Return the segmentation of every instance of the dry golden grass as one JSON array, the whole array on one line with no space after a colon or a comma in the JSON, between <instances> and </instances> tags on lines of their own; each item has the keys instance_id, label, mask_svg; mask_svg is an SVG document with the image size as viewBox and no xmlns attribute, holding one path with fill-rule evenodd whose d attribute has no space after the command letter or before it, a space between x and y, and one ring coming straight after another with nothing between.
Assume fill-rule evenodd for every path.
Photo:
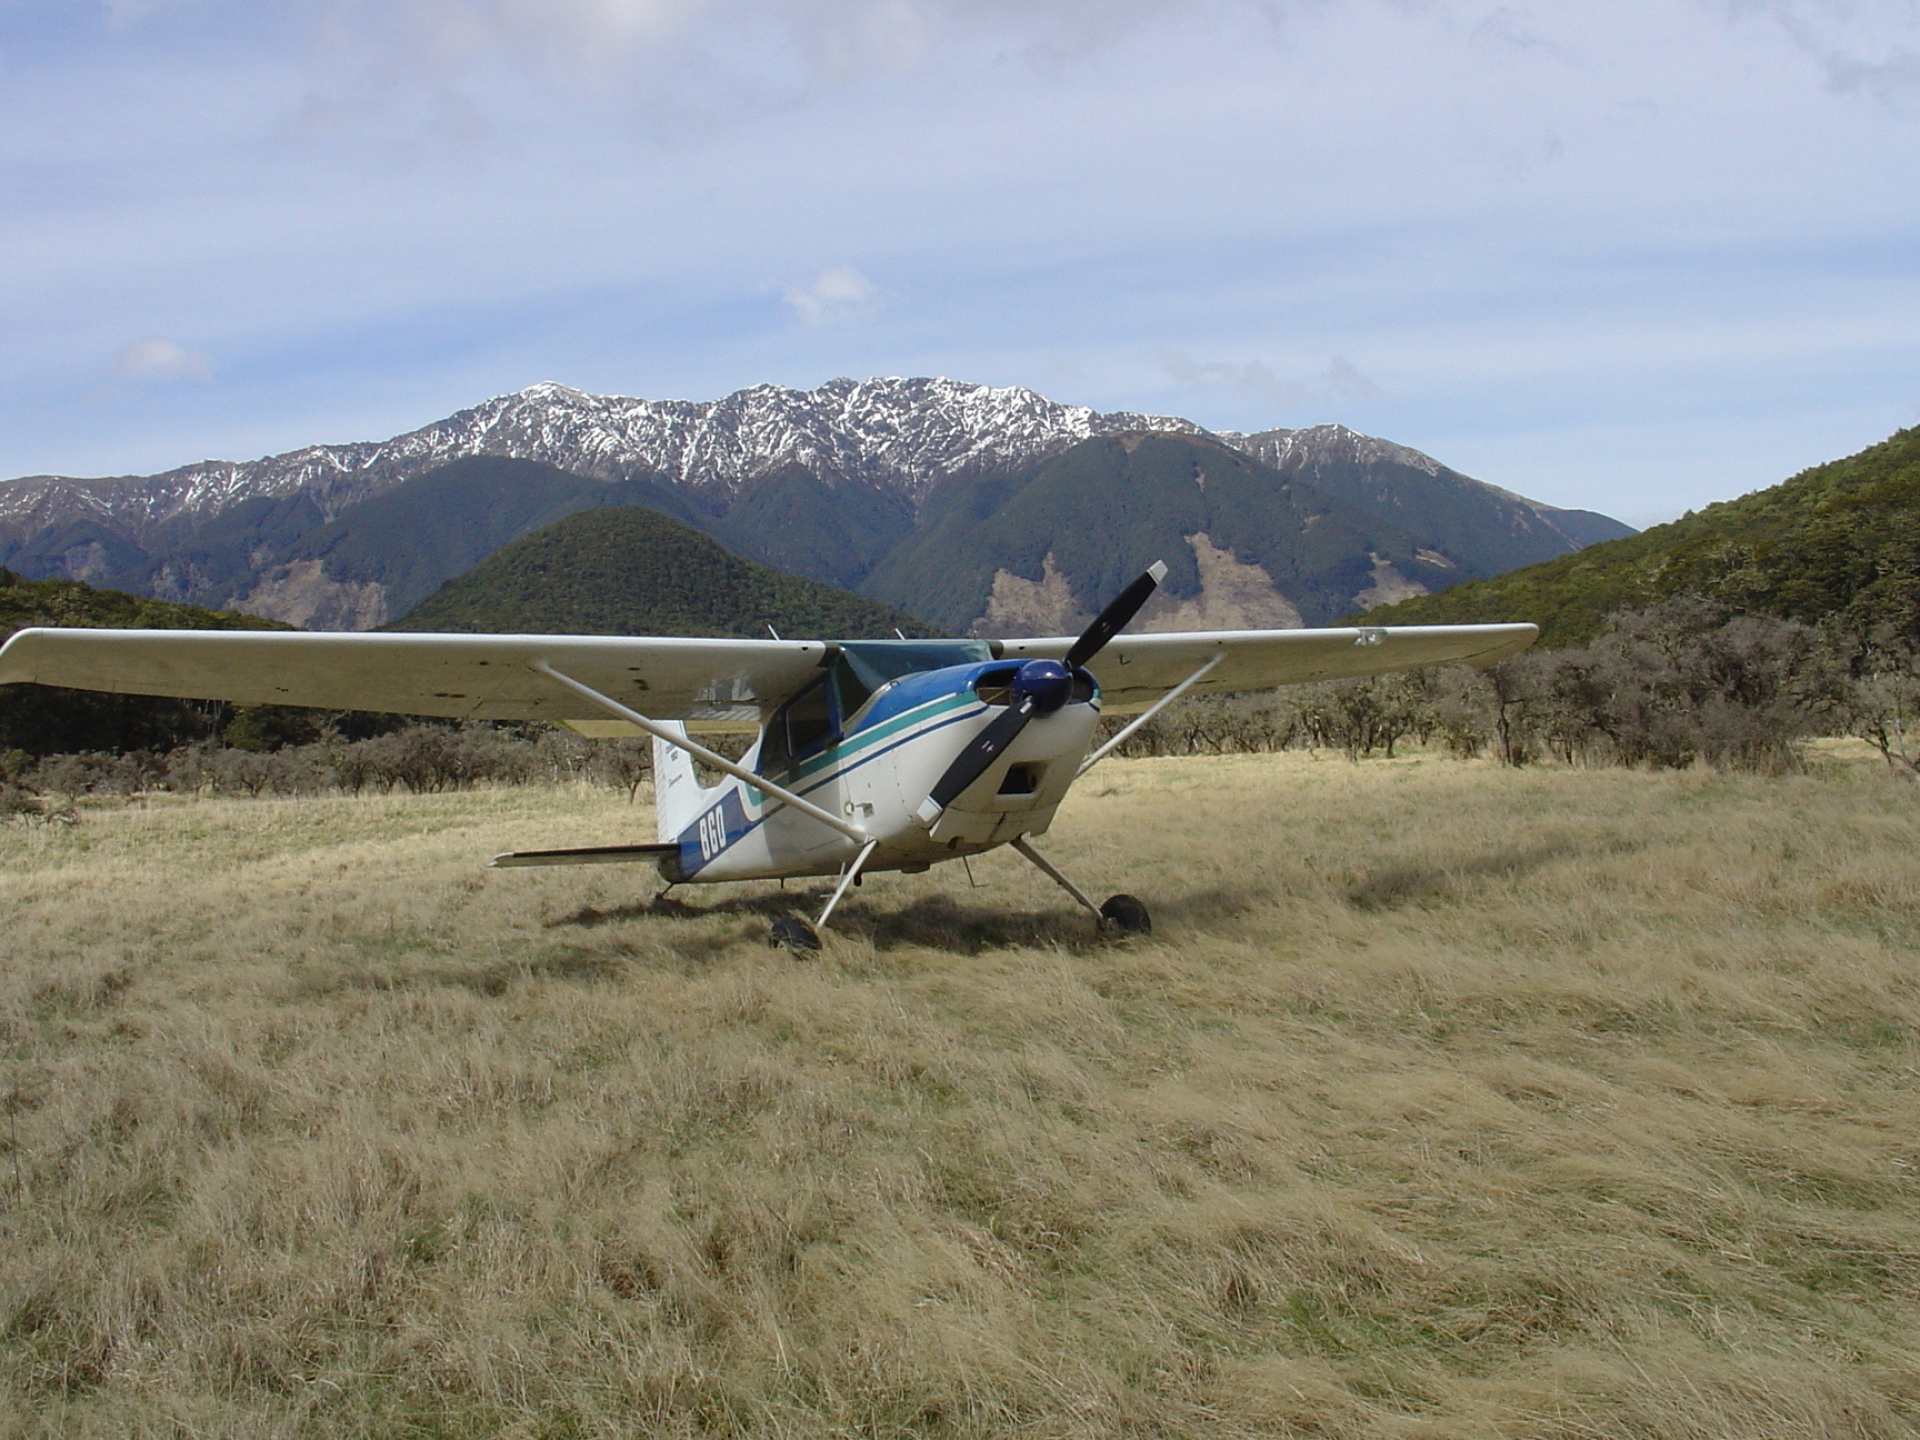
<instances>
[{"instance_id":1,"label":"dry golden grass","mask_svg":"<svg viewBox=\"0 0 1920 1440\"><path fill-rule=\"evenodd\" d=\"M626 869L484 872L493 849L647 836L651 817L606 793L519 790L405 799L191 802L88 811L79 826L0 830L5 1117L0 1117L0 1433L7 1436L1262 1435L1445 1437L1912 1436L1920 1409L1920 797L1866 769L1776 780L1614 772L1508 772L1427 758L1359 765L1299 755L1111 763L1076 794L1046 848L1091 888L1134 890L1155 906L1152 938L1110 942L1014 857L865 886L819 960L799 964L763 945L771 886L679 891L688 904L649 914L650 878Z\"/></svg>"}]
</instances>

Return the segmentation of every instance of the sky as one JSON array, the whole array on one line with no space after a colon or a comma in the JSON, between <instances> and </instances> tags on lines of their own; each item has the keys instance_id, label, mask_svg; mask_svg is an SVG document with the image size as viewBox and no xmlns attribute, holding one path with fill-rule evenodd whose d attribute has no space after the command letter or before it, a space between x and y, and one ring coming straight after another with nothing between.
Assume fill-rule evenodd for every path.
<instances>
[{"instance_id":1,"label":"sky","mask_svg":"<svg viewBox=\"0 0 1920 1440\"><path fill-rule=\"evenodd\" d=\"M601 393L706 401L761 382L808 388L837 376L938 375L1245 431L1333 422L1399 442L1508 490L1646 525L1769 484L1920 422L1920 0L769 0L0 0L0 475L151 473L205 458L247 459L312 443L383 439L541 380Z\"/></svg>"}]
</instances>

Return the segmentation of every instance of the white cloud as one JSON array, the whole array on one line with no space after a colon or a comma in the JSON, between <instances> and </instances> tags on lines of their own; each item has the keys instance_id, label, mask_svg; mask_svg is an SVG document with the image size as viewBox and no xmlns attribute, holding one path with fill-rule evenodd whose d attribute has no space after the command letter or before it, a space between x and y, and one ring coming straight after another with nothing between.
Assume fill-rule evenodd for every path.
<instances>
[{"instance_id":1,"label":"white cloud","mask_svg":"<svg viewBox=\"0 0 1920 1440\"><path fill-rule=\"evenodd\" d=\"M389 87L400 82L431 89L459 71L487 81L521 70L549 82L633 83L648 89L698 73L702 82L739 95L821 85L832 87L919 70L942 53L971 49L1043 63L1103 49L1160 17L1205 20L1224 11L1269 12L1274 0L949 0L283 0L266 11L260 29L291 37L318 60L324 81L338 84L343 63ZM126 31L168 15L186 15L219 32L219 11L246 12L258 0L96 0L110 27Z\"/></svg>"},{"instance_id":2,"label":"white cloud","mask_svg":"<svg viewBox=\"0 0 1920 1440\"><path fill-rule=\"evenodd\" d=\"M1240 362L1198 361L1180 351L1166 350L1160 355L1160 366L1178 386L1193 388L1214 386L1230 388L1276 408L1293 408L1308 405L1323 405L1333 400L1375 397L1381 393L1380 387L1357 370L1344 356L1335 355L1318 375L1307 381L1283 377L1261 361Z\"/></svg>"},{"instance_id":3,"label":"white cloud","mask_svg":"<svg viewBox=\"0 0 1920 1440\"><path fill-rule=\"evenodd\" d=\"M1911 0L1732 0L1728 9L1733 16L1758 15L1771 20L1825 72L1828 90L1840 95L1865 94L1888 104L1920 92L1920 53L1914 47L1916 8Z\"/></svg>"},{"instance_id":4,"label":"white cloud","mask_svg":"<svg viewBox=\"0 0 1920 1440\"><path fill-rule=\"evenodd\" d=\"M1161 366L1176 384L1185 387L1225 386L1254 397L1274 406L1284 408L1310 403L1315 397L1310 386L1291 380L1284 380L1262 362L1210 362L1198 361L1180 352L1169 350L1161 354Z\"/></svg>"},{"instance_id":5,"label":"white cloud","mask_svg":"<svg viewBox=\"0 0 1920 1440\"><path fill-rule=\"evenodd\" d=\"M205 381L212 379L213 365L205 355L187 349L170 339L162 337L149 337L124 345L113 357L113 371L124 377L162 382Z\"/></svg>"},{"instance_id":6,"label":"white cloud","mask_svg":"<svg viewBox=\"0 0 1920 1440\"><path fill-rule=\"evenodd\" d=\"M1356 398L1374 397L1382 393L1380 387L1360 373L1344 356L1334 355L1321 376L1321 381L1326 390L1334 396Z\"/></svg>"},{"instance_id":7,"label":"white cloud","mask_svg":"<svg viewBox=\"0 0 1920 1440\"><path fill-rule=\"evenodd\" d=\"M715 6L714 0L407 0L398 7L376 6L373 15L397 13L401 20L400 37L426 41L429 51L442 59L463 60L492 49L513 57L540 57L591 74L613 72L639 52L671 46ZM361 21L387 29L387 20Z\"/></svg>"},{"instance_id":8,"label":"white cloud","mask_svg":"<svg viewBox=\"0 0 1920 1440\"><path fill-rule=\"evenodd\" d=\"M1883 102L1889 103L1907 98L1920 88L1920 54L1900 48L1883 59L1865 59L1842 52L1815 52L1827 71L1829 88L1839 94L1866 93Z\"/></svg>"},{"instance_id":9,"label":"white cloud","mask_svg":"<svg viewBox=\"0 0 1920 1440\"><path fill-rule=\"evenodd\" d=\"M783 296L786 302L808 325L823 325L869 312L877 305L881 293L874 283L852 266L839 266L821 270L807 286L788 289Z\"/></svg>"},{"instance_id":10,"label":"white cloud","mask_svg":"<svg viewBox=\"0 0 1920 1440\"><path fill-rule=\"evenodd\" d=\"M797 18L798 31L816 72L829 82L844 83L873 72L908 72L926 62L937 44L936 26L924 7L909 0L872 0L865 4L833 8L815 7L827 24L809 17Z\"/></svg>"},{"instance_id":11,"label":"white cloud","mask_svg":"<svg viewBox=\"0 0 1920 1440\"><path fill-rule=\"evenodd\" d=\"M1525 6L1476 0L278 0L94 0L109 25L125 30L166 15L201 24L211 38L224 29L220 12L265 14L258 31L297 35L329 71L344 60L367 72L432 88L452 70L473 69L479 79L523 69L553 79L640 80L649 85L697 70L702 81L741 91L784 87L794 79L837 85L874 75L906 74L960 53L1041 63L1103 52L1152 26L1225 33L1247 19L1266 36L1294 43L1330 16L1350 25L1418 25L1477 49L1551 57L1580 69L1596 58L1595 38L1610 27L1604 11L1566 5ZM1736 26L1756 20L1777 28L1825 70L1830 89L1887 95L1920 85L1913 0L1708 0L1698 9ZM1674 18L1670 0L1630 3L1618 15L1627 30L1643 26L1631 11L1645 7L1656 25Z\"/></svg>"},{"instance_id":12,"label":"white cloud","mask_svg":"<svg viewBox=\"0 0 1920 1440\"><path fill-rule=\"evenodd\" d=\"M144 20L165 6L167 0L102 0L109 22L117 26L129 26Z\"/></svg>"}]
</instances>

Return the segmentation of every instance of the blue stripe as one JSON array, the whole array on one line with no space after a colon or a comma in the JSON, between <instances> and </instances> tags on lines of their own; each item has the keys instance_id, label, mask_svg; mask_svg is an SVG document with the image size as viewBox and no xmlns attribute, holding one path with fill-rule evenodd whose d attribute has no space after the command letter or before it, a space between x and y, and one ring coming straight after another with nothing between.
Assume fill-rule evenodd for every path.
<instances>
[{"instance_id":1,"label":"blue stripe","mask_svg":"<svg viewBox=\"0 0 1920 1440\"><path fill-rule=\"evenodd\" d=\"M892 743L877 748L850 764L828 776L809 789L794 792L804 797L831 782L904 745L964 720L978 716L990 707L982 705L973 709L926 726L903 736Z\"/></svg>"},{"instance_id":2,"label":"blue stripe","mask_svg":"<svg viewBox=\"0 0 1920 1440\"><path fill-rule=\"evenodd\" d=\"M737 788L729 790L678 837L680 869L689 879L723 853L760 822L748 822Z\"/></svg>"},{"instance_id":3,"label":"blue stripe","mask_svg":"<svg viewBox=\"0 0 1920 1440\"><path fill-rule=\"evenodd\" d=\"M725 851L763 824L771 812L763 812L758 819L748 822L739 800L740 790L735 788L679 837L681 863L684 874L690 878ZM940 721L906 735L891 744L874 749L851 764L824 777L807 789L793 792L804 798L854 770L910 742L979 714L989 708L983 704L971 710ZM728 804L732 802L740 828L726 822L724 843L710 854L703 856L699 838L700 825ZM733 816L726 816L724 820L731 823ZM783 807L785 802L773 797Z\"/></svg>"}]
</instances>

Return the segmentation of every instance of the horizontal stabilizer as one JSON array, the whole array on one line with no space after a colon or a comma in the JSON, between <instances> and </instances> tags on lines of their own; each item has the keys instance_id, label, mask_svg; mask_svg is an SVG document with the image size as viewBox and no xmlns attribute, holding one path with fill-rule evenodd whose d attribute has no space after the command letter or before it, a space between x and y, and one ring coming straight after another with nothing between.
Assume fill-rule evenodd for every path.
<instances>
[{"instance_id":1,"label":"horizontal stabilizer","mask_svg":"<svg viewBox=\"0 0 1920 1440\"><path fill-rule=\"evenodd\" d=\"M679 845L670 843L660 843L508 852L496 855L490 863L490 868L583 864L640 863L656 861L664 856L679 854Z\"/></svg>"}]
</instances>

